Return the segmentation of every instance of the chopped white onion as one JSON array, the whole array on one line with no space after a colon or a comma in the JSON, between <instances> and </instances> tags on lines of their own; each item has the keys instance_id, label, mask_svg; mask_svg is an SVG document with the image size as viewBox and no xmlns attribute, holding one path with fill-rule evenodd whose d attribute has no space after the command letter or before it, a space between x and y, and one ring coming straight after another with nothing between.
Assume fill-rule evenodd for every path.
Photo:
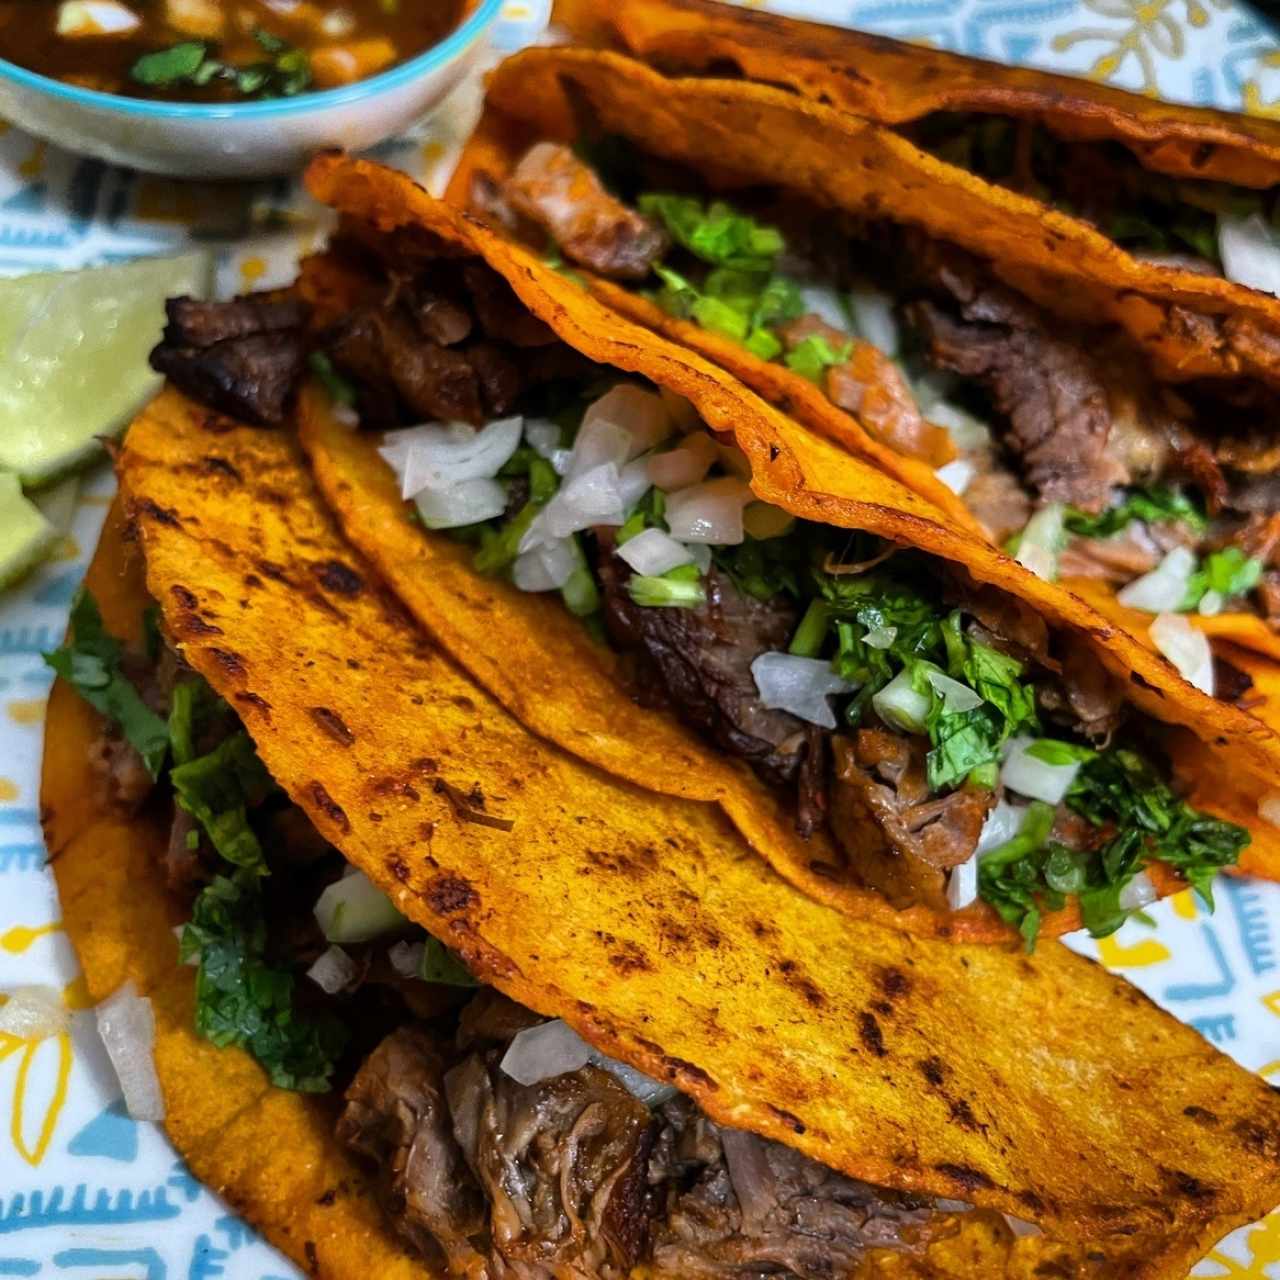
<instances>
[{"instance_id":1,"label":"chopped white onion","mask_svg":"<svg viewBox=\"0 0 1280 1280\"><path fill-rule=\"evenodd\" d=\"M692 432L700 428L702 424L701 417L691 401L665 387L659 387L659 395L675 428L682 433Z\"/></svg>"},{"instance_id":2,"label":"chopped white onion","mask_svg":"<svg viewBox=\"0 0 1280 1280\"><path fill-rule=\"evenodd\" d=\"M70 1023L70 1016L59 991L47 985L29 985L19 987L8 993L8 999L0 1008L0 1032L25 1040L39 1041L67 1030Z\"/></svg>"},{"instance_id":3,"label":"chopped white onion","mask_svg":"<svg viewBox=\"0 0 1280 1280\"><path fill-rule=\"evenodd\" d=\"M320 954L306 972L306 976L328 994L337 994L352 984L356 977L357 971L355 961L338 945L331 945Z\"/></svg>"},{"instance_id":4,"label":"chopped white onion","mask_svg":"<svg viewBox=\"0 0 1280 1280\"><path fill-rule=\"evenodd\" d=\"M886 294L876 289L867 286L849 290L849 304L857 334L891 358L898 354L900 345L899 330L892 301Z\"/></svg>"},{"instance_id":5,"label":"chopped white onion","mask_svg":"<svg viewBox=\"0 0 1280 1280\"><path fill-rule=\"evenodd\" d=\"M618 426L630 439L629 453L619 461L619 465L656 446L669 436L673 429L672 418L660 395L629 383L619 383L590 405L585 411L578 439L602 422Z\"/></svg>"},{"instance_id":6,"label":"chopped white onion","mask_svg":"<svg viewBox=\"0 0 1280 1280\"><path fill-rule=\"evenodd\" d=\"M1026 735L1021 735L1010 740L1006 745L1006 753L1000 776L1004 786L1022 795L1054 805L1061 801L1081 768L1078 761L1063 765L1050 764L1031 755L1028 750L1036 740Z\"/></svg>"},{"instance_id":7,"label":"chopped white onion","mask_svg":"<svg viewBox=\"0 0 1280 1280\"><path fill-rule=\"evenodd\" d=\"M1258 211L1243 217L1220 213L1218 221L1218 246L1225 276L1230 280L1264 292L1280 295L1280 234Z\"/></svg>"},{"instance_id":8,"label":"chopped white onion","mask_svg":"<svg viewBox=\"0 0 1280 1280\"><path fill-rule=\"evenodd\" d=\"M591 1061L592 1048L562 1020L556 1019L521 1031L513 1039L500 1063L501 1070L522 1085L531 1085L543 1080L578 1070Z\"/></svg>"},{"instance_id":9,"label":"chopped white onion","mask_svg":"<svg viewBox=\"0 0 1280 1280\"><path fill-rule=\"evenodd\" d=\"M342 426L352 430L359 428L361 421L358 411L352 405L333 403L330 407L330 417Z\"/></svg>"},{"instance_id":10,"label":"chopped white onion","mask_svg":"<svg viewBox=\"0 0 1280 1280\"><path fill-rule=\"evenodd\" d=\"M446 490L423 490L413 499L425 526L430 529L442 529L466 526L499 516L506 508L507 496L504 488L496 479L478 478L462 482Z\"/></svg>"},{"instance_id":11,"label":"chopped white onion","mask_svg":"<svg viewBox=\"0 0 1280 1280\"><path fill-rule=\"evenodd\" d=\"M549 541L520 554L512 566L512 581L518 589L528 592L539 592L557 590L563 587L578 566L579 554L571 537Z\"/></svg>"},{"instance_id":12,"label":"chopped white onion","mask_svg":"<svg viewBox=\"0 0 1280 1280\"><path fill-rule=\"evenodd\" d=\"M898 631L897 626L876 626L867 630L862 638L864 643L872 648L883 650L889 649L896 638Z\"/></svg>"},{"instance_id":13,"label":"chopped white onion","mask_svg":"<svg viewBox=\"0 0 1280 1280\"><path fill-rule=\"evenodd\" d=\"M950 677L941 671L929 670L926 674L926 678L931 686L943 699L945 710L952 713L960 713L974 709L982 704L983 699L969 686Z\"/></svg>"},{"instance_id":14,"label":"chopped white onion","mask_svg":"<svg viewBox=\"0 0 1280 1280\"><path fill-rule=\"evenodd\" d=\"M1179 546L1170 550L1153 570L1133 580L1117 593L1117 599L1123 605L1153 613L1169 612L1178 608L1186 596L1191 577L1196 568L1196 557L1188 547Z\"/></svg>"},{"instance_id":15,"label":"chopped white onion","mask_svg":"<svg viewBox=\"0 0 1280 1280\"><path fill-rule=\"evenodd\" d=\"M1016 1237L1037 1237L1043 1235L1042 1229L1037 1225L1007 1213L1002 1213L1004 1218L1012 1233Z\"/></svg>"},{"instance_id":16,"label":"chopped white onion","mask_svg":"<svg viewBox=\"0 0 1280 1280\"><path fill-rule=\"evenodd\" d=\"M922 411L931 423L947 430L957 448L966 451L981 449L991 444L992 435L989 426L966 411L944 399L935 399L926 410L921 404ZM912 388L919 396L920 384L915 383Z\"/></svg>"},{"instance_id":17,"label":"chopped white onion","mask_svg":"<svg viewBox=\"0 0 1280 1280\"><path fill-rule=\"evenodd\" d=\"M1274 790L1267 792L1258 802L1258 814L1265 821L1276 827L1280 827L1280 790Z\"/></svg>"},{"instance_id":18,"label":"chopped white onion","mask_svg":"<svg viewBox=\"0 0 1280 1280\"><path fill-rule=\"evenodd\" d=\"M1214 693L1214 675L1213 658L1209 638L1194 626L1184 614L1160 613L1149 628L1149 634L1156 647L1177 669L1188 682L1210 696Z\"/></svg>"},{"instance_id":19,"label":"chopped white onion","mask_svg":"<svg viewBox=\"0 0 1280 1280\"><path fill-rule=\"evenodd\" d=\"M1118 896L1118 904L1122 910L1130 911L1140 909L1156 901L1159 895L1147 872L1139 870L1121 889Z\"/></svg>"},{"instance_id":20,"label":"chopped white onion","mask_svg":"<svg viewBox=\"0 0 1280 1280\"><path fill-rule=\"evenodd\" d=\"M513 1039L500 1063L501 1070L522 1085L529 1085L580 1069L590 1063L612 1074L637 1100L652 1108L676 1095L676 1089L594 1049L564 1022L557 1019L521 1031Z\"/></svg>"},{"instance_id":21,"label":"chopped white onion","mask_svg":"<svg viewBox=\"0 0 1280 1280\"><path fill-rule=\"evenodd\" d=\"M722 468L730 475L745 481L750 480L752 472L750 462L745 453L735 444L716 441L717 458Z\"/></svg>"},{"instance_id":22,"label":"chopped white onion","mask_svg":"<svg viewBox=\"0 0 1280 1280\"><path fill-rule=\"evenodd\" d=\"M619 487L624 511L629 511L636 506L652 486L648 471L648 457L642 457L629 462L623 467L619 477Z\"/></svg>"},{"instance_id":23,"label":"chopped white onion","mask_svg":"<svg viewBox=\"0 0 1280 1280\"><path fill-rule=\"evenodd\" d=\"M591 1059L592 1063L613 1075L629 1093L644 1105L653 1108L676 1096L678 1092L675 1086L660 1081L624 1063L593 1050Z\"/></svg>"},{"instance_id":24,"label":"chopped white onion","mask_svg":"<svg viewBox=\"0 0 1280 1280\"><path fill-rule=\"evenodd\" d=\"M743 510L752 499L751 490L738 479L726 475L671 494L667 498L665 516L671 534L680 541L705 543L720 546L741 544L744 537Z\"/></svg>"},{"instance_id":25,"label":"chopped white onion","mask_svg":"<svg viewBox=\"0 0 1280 1280\"><path fill-rule=\"evenodd\" d=\"M566 476L571 477L583 474L606 464L611 464L619 471L633 455L632 438L625 428L614 422L603 418L597 418L589 424L584 422L575 439Z\"/></svg>"},{"instance_id":26,"label":"chopped white onion","mask_svg":"<svg viewBox=\"0 0 1280 1280\"><path fill-rule=\"evenodd\" d=\"M422 426L389 434L380 453L399 474L402 498L411 499L423 490L447 491L464 481L493 478L519 446L522 430L522 418L512 417L494 421L477 430L461 423Z\"/></svg>"},{"instance_id":27,"label":"chopped white onion","mask_svg":"<svg viewBox=\"0 0 1280 1280\"><path fill-rule=\"evenodd\" d=\"M523 434L526 442L540 457L550 460L553 454L560 449L561 429L557 424L547 419L531 418L525 420Z\"/></svg>"},{"instance_id":28,"label":"chopped white onion","mask_svg":"<svg viewBox=\"0 0 1280 1280\"><path fill-rule=\"evenodd\" d=\"M141 19L132 9L116 0L63 0L58 9L55 34L66 37L87 37L105 35L118 35L133 31L141 25Z\"/></svg>"},{"instance_id":29,"label":"chopped white onion","mask_svg":"<svg viewBox=\"0 0 1280 1280\"><path fill-rule=\"evenodd\" d=\"M909 672L904 669L872 697L872 704L877 714L888 726L912 733L922 733L932 700L928 694L918 692L913 688Z\"/></svg>"},{"instance_id":30,"label":"chopped white onion","mask_svg":"<svg viewBox=\"0 0 1280 1280\"><path fill-rule=\"evenodd\" d=\"M765 540L781 536L789 532L794 525L795 519L790 513L781 508L762 501L753 501L744 510L743 519L745 532L756 540Z\"/></svg>"},{"instance_id":31,"label":"chopped white onion","mask_svg":"<svg viewBox=\"0 0 1280 1280\"><path fill-rule=\"evenodd\" d=\"M940 481L955 494L963 495L976 474L976 464L965 458L957 458L936 469L935 474Z\"/></svg>"},{"instance_id":32,"label":"chopped white onion","mask_svg":"<svg viewBox=\"0 0 1280 1280\"><path fill-rule=\"evenodd\" d=\"M830 729L836 728L836 720L829 702L830 696L852 692L856 686L836 674L828 661L778 652L765 652L751 663L751 672L765 708L784 710L808 722Z\"/></svg>"},{"instance_id":33,"label":"chopped white onion","mask_svg":"<svg viewBox=\"0 0 1280 1280\"><path fill-rule=\"evenodd\" d=\"M652 576L659 576L680 565L693 563L693 555L688 548L658 528L648 528L617 547L616 554L622 559L637 573Z\"/></svg>"},{"instance_id":34,"label":"chopped white onion","mask_svg":"<svg viewBox=\"0 0 1280 1280\"><path fill-rule=\"evenodd\" d=\"M666 452L654 454L646 460L648 475L652 484L666 491L676 490L699 483L718 459L718 446L705 431L697 431L685 437L679 447Z\"/></svg>"},{"instance_id":35,"label":"chopped white onion","mask_svg":"<svg viewBox=\"0 0 1280 1280\"><path fill-rule=\"evenodd\" d=\"M837 330L847 333L850 327L850 316L835 288L811 283L802 285L799 291L804 312L816 317Z\"/></svg>"},{"instance_id":36,"label":"chopped white onion","mask_svg":"<svg viewBox=\"0 0 1280 1280\"><path fill-rule=\"evenodd\" d=\"M710 569L712 562L712 549L708 544L697 543L686 545L686 549L690 554L693 562L701 574L706 574Z\"/></svg>"},{"instance_id":37,"label":"chopped white onion","mask_svg":"<svg viewBox=\"0 0 1280 1280\"><path fill-rule=\"evenodd\" d=\"M1064 525L1065 507L1058 503L1051 503L1037 511L1028 522L1022 533L1016 558L1018 562L1042 579L1052 582L1057 580L1059 556L1065 542L1065 530Z\"/></svg>"},{"instance_id":38,"label":"chopped white onion","mask_svg":"<svg viewBox=\"0 0 1280 1280\"><path fill-rule=\"evenodd\" d=\"M354 874L341 878L326 887L315 904L314 915L327 941L344 944L361 943L403 927L407 922L391 901L364 873L357 870Z\"/></svg>"},{"instance_id":39,"label":"chopped white onion","mask_svg":"<svg viewBox=\"0 0 1280 1280\"><path fill-rule=\"evenodd\" d=\"M981 830L974 854L979 856L1006 843L1019 833L1027 813L1027 806L1014 804L1001 799L989 814Z\"/></svg>"},{"instance_id":40,"label":"chopped white onion","mask_svg":"<svg viewBox=\"0 0 1280 1280\"><path fill-rule=\"evenodd\" d=\"M549 459L557 476L564 477L572 465L574 456L572 450L562 448L552 449Z\"/></svg>"},{"instance_id":41,"label":"chopped white onion","mask_svg":"<svg viewBox=\"0 0 1280 1280\"><path fill-rule=\"evenodd\" d=\"M134 1120L162 1121L165 1114L165 1105L154 1061L155 1023L153 1008L149 999L138 995L133 983L129 980L95 1009L99 1033L121 1085L127 1111Z\"/></svg>"},{"instance_id":42,"label":"chopped white onion","mask_svg":"<svg viewBox=\"0 0 1280 1280\"><path fill-rule=\"evenodd\" d=\"M349 11L340 9L325 13L319 24L321 30L328 39L335 40L343 39L349 36L356 30L356 17Z\"/></svg>"},{"instance_id":43,"label":"chopped white onion","mask_svg":"<svg viewBox=\"0 0 1280 1280\"><path fill-rule=\"evenodd\" d=\"M553 538L562 538L595 525L621 525L625 518L625 508L621 488L621 478L617 467L610 462L569 477L535 519L535 524L543 523L546 534Z\"/></svg>"},{"instance_id":44,"label":"chopped white onion","mask_svg":"<svg viewBox=\"0 0 1280 1280\"><path fill-rule=\"evenodd\" d=\"M947 899L949 908L955 912L971 904L978 896L978 857L974 855L951 869L947 880Z\"/></svg>"},{"instance_id":45,"label":"chopped white onion","mask_svg":"<svg viewBox=\"0 0 1280 1280\"><path fill-rule=\"evenodd\" d=\"M407 979L420 977L422 963L425 952L425 944L401 941L394 944L388 951L388 960L393 970L400 976Z\"/></svg>"},{"instance_id":46,"label":"chopped white onion","mask_svg":"<svg viewBox=\"0 0 1280 1280\"><path fill-rule=\"evenodd\" d=\"M1203 595L1196 611L1203 617L1215 616L1221 613L1225 603L1225 599L1222 593L1216 590L1210 589Z\"/></svg>"}]
</instances>

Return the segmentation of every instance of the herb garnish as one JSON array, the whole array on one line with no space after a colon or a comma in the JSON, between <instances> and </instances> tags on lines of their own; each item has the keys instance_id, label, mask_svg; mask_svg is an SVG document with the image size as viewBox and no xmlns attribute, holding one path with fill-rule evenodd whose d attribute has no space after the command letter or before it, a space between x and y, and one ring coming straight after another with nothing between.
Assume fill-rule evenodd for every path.
<instances>
[{"instance_id":1,"label":"herb garnish","mask_svg":"<svg viewBox=\"0 0 1280 1280\"><path fill-rule=\"evenodd\" d=\"M1097 515L1091 515L1074 508L1067 508L1064 520L1065 528L1080 537L1105 538L1120 532L1136 519L1150 524L1173 520L1183 523L1199 534L1207 527L1207 519L1201 507L1191 498L1178 490L1160 486L1132 490L1120 502Z\"/></svg>"},{"instance_id":2,"label":"herb garnish","mask_svg":"<svg viewBox=\"0 0 1280 1280\"><path fill-rule=\"evenodd\" d=\"M239 66L227 63L217 57L212 46L204 41L186 41L142 55L130 67L129 76L135 83L153 88L172 89L184 86L203 88L215 82L228 83L241 98L273 98L295 96L309 88L313 79L307 52L260 28L254 31L254 38L267 57L258 62Z\"/></svg>"},{"instance_id":3,"label":"herb garnish","mask_svg":"<svg viewBox=\"0 0 1280 1280\"><path fill-rule=\"evenodd\" d=\"M42 655L46 664L65 680L95 709L119 726L125 738L138 752L151 778L157 778L162 770L169 747L169 732L164 720L146 705L136 688L120 670L123 645L106 631L95 598L82 587L73 603L70 615L70 638L58 650Z\"/></svg>"}]
</instances>

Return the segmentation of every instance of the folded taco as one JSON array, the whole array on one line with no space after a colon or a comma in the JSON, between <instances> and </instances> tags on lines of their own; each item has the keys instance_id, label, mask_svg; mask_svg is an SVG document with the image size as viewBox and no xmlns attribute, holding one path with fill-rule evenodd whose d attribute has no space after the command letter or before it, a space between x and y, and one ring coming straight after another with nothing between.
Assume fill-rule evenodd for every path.
<instances>
[{"instance_id":1,"label":"folded taco","mask_svg":"<svg viewBox=\"0 0 1280 1280\"><path fill-rule=\"evenodd\" d=\"M850 932L837 914L782 885L710 806L639 791L536 739L418 632L325 515L288 435L237 425L167 390L129 430L118 464L123 493L74 612L50 706L41 808L67 926L95 1001L114 994L109 1042L133 1109L163 1122L190 1167L310 1273L325 1278L776 1275L804 1280L1030 1276L1179 1278L1230 1227L1257 1217L1280 1198L1278 1095L1098 966L1049 943L1035 956L919 940L872 924Z\"/></svg>"},{"instance_id":2,"label":"folded taco","mask_svg":"<svg viewBox=\"0 0 1280 1280\"><path fill-rule=\"evenodd\" d=\"M1280 302L1222 280L1139 263L1081 223L944 163L901 133L768 86L716 79L669 80L619 55L569 49L532 50L504 64L490 80L489 115L451 188L452 197L539 248L548 243L615 308L699 350L805 422L872 460L1051 579L1070 580L1108 614L1122 605L1149 613L1142 637L1181 662L1183 625L1150 627L1159 614L1177 614L1201 630L1279 656L1280 523L1274 442Z\"/></svg>"},{"instance_id":3,"label":"folded taco","mask_svg":"<svg viewBox=\"0 0 1280 1280\"><path fill-rule=\"evenodd\" d=\"M716 367L620 317L535 257L452 211L391 170L334 157L312 168L311 188L345 217L334 247L305 266L294 305L308 304L314 381L298 405L303 445L344 530L438 644L532 731L625 782L656 794L718 805L747 840L786 879L850 915L959 939L1036 938L1084 923L1105 934L1152 897L1191 882L1203 891L1221 867L1273 870L1277 837L1256 806L1275 773L1277 738L1253 717L1182 682L1172 667L1072 597L960 530L907 488L778 414ZM199 337L275 324L278 304L247 300L213 308L182 302L156 362L199 395L211 380L240 394L244 414L260 416L262 380L239 369L237 339L201 346ZM1164 757L1184 737L1189 757L1173 770ZM1231 822L1214 817L1231 798Z\"/></svg>"}]
</instances>

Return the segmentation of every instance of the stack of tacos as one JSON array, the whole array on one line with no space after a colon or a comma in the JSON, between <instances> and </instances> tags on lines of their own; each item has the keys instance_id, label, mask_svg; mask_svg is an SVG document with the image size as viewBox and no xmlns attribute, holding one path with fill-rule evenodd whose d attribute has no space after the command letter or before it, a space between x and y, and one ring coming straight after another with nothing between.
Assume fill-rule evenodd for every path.
<instances>
[{"instance_id":1,"label":"stack of tacos","mask_svg":"<svg viewBox=\"0 0 1280 1280\"><path fill-rule=\"evenodd\" d=\"M1256 710L1277 686L1260 654L1216 655L1212 694L1026 557L1005 555L943 479L955 436L917 410L902 371L867 341L800 324L780 258L797 245L739 193L744 176L890 222L926 265L996 274L1026 310L1045 307L1057 267L1017 257L986 185L953 180L896 135L751 84L663 77L616 54L557 50L525 55L498 71L491 110L454 190L483 204L482 217L435 200L395 171L335 155L314 162L308 185L340 215L336 234L287 291L209 305L175 298L154 362L172 383L131 427L116 461L122 495L58 656L41 801L67 923L96 999L130 981L152 1004L167 1129L194 1169L317 1276L408 1276L1177 1277L1227 1231L1280 1201L1280 1107L1275 1092L1053 936L1081 924L1104 936L1156 897L1190 885L1208 900L1218 870L1280 875L1280 832L1267 820L1280 740ZM864 379L859 415L836 412L812 380ZM787 176L753 170L745 138L789 144ZM626 204L623 186L639 165L664 175L655 199ZM692 327L638 292L656 262L666 305L689 304ZM710 269L663 264L673 241ZM699 325L746 317L733 343ZM598 273L622 261L635 283L624 290ZM569 147L586 120L594 169ZM532 121L516 135L507 109L520 97ZM822 167L839 127L844 168ZM888 443L909 427L914 457Z\"/></svg>"},{"instance_id":2,"label":"stack of tacos","mask_svg":"<svg viewBox=\"0 0 1280 1280\"><path fill-rule=\"evenodd\" d=\"M1082 83L979 63L698 0L666 5L645 1L608 7L607 33L684 78L671 79L621 56L578 49L531 51L505 64L491 80L488 118L452 188L453 197L539 247L550 237L568 264L617 309L701 351L808 425L860 452L1051 579L1060 579L1145 638L1156 615L1174 613L1206 633L1275 657L1280 654L1274 442L1280 306L1266 289L1280 285L1280 258L1266 192L1280 180L1280 131L1272 124L1161 104ZM629 232L612 242L605 232L603 197L631 213ZM1161 624L1152 643L1176 653L1185 627ZM562 147L575 147L578 166L571 174ZM570 26L592 24L568 5ZM722 78L728 66L754 79Z\"/></svg>"}]
</instances>

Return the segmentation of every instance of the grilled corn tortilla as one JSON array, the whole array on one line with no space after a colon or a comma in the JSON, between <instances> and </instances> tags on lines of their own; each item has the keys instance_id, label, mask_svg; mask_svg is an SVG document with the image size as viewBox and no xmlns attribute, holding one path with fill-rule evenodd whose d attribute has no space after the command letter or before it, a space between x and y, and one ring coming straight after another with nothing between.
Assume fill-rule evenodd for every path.
<instances>
[{"instance_id":1,"label":"grilled corn tortilla","mask_svg":"<svg viewBox=\"0 0 1280 1280\"><path fill-rule=\"evenodd\" d=\"M705 740L675 695L674 714L632 701L633 676L614 646L601 645L550 590L522 589L498 574L475 571L475 545L423 530L420 515L403 502L396 474L378 452L378 438L335 419L322 393L310 392L300 402L301 435L321 489L353 543L375 563L415 617L473 676L534 732L638 787L718 804L755 849L794 885L854 917L884 919L887 905L900 926L957 938L1009 937L1006 925L1053 934L1081 922L1075 903L1048 894L1034 917L940 899L941 885L907 842L885 847L883 827L857 811L857 796L835 785L840 810L802 835L786 790L746 771L730 737ZM442 279L446 263L462 249L478 254L560 340L601 366L630 373L688 399L702 423L738 444L750 465L752 494L813 530L861 530L939 559L917 561L934 586L959 564L975 583L999 587L1006 606L1055 627L1070 661L1115 676L1135 708L1161 722L1156 738L1185 729L1228 767L1244 766L1261 781L1269 776L1275 736L1254 717L1204 697L1174 678L1172 668L1070 595L959 531L913 493L772 410L697 356L630 325L530 254L449 210L399 175L373 165L333 158L317 162L309 175L313 191L347 218L345 235L366 255L381 250L405 278ZM334 255L311 264L300 284L323 308L360 317L359 309L325 301L342 273ZM1168 892L1179 884L1157 860L1148 865L1149 893ZM1269 838L1242 851L1251 870L1272 869ZM645 626L684 625L673 607L645 618ZM768 641L748 639L747 659L786 642L786 634ZM708 580L726 608L730 588L714 574ZM868 579L868 590L891 590L893 577ZM603 582L613 562L606 554L596 561ZM663 581L654 590L703 590ZM875 736L857 742L869 750L885 744ZM652 644L695 647L677 637ZM972 791L955 803L984 803ZM710 614L693 609L689 625Z\"/></svg>"},{"instance_id":2,"label":"grilled corn tortilla","mask_svg":"<svg viewBox=\"0 0 1280 1280\"><path fill-rule=\"evenodd\" d=\"M883 467L970 529L977 528L1049 577L1124 594L1153 613L1180 610L1203 632L1270 654L1280 607L1280 574L1271 570L1280 542L1269 470L1275 459L1264 424L1275 416L1275 341L1263 333L1276 300L1222 280L1137 262L1085 225L947 166L889 130L751 82L670 80L617 55L544 48L510 59L491 77L487 113L448 194L536 243L566 203L594 209L613 195L566 187L552 203L566 160L548 161L545 144L573 142L604 177L636 185L618 159L617 138L634 151L643 174L638 202L678 243L650 260L652 275L624 277L599 247L592 263L568 248L566 260L610 307L704 354L811 427ZM720 197L764 232L779 220L781 252L751 265L769 284L753 303L756 316L772 306L776 318L747 330L733 273L694 260L709 253L696 238L712 230ZM937 418L951 452L926 447ZM774 293L801 282L785 313ZM688 230L691 194L705 221ZM1147 584L1171 553L1170 572Z\"/></svg>"},{"instance_id":3,"label":"grilled corn tortilla","mask_svg":"<svg viewBox=\"0 0 1280 1280\"><path fill-rule=\"evenodd\" d=\"M917 1254L868 1254L853 1274L861 1277L1076 1276L1177 1277L1227 1230L1258 1216L1279 1197L1280 1104L1273 1092L1117 978L1053 943L1034 956L927 942L871 925L849 934L839 916L782 886L709 806L657 797L612 780L530 735L400 616L324 513L286 436L234 425L166 390L130 429L119 464L130 539L145 556L145 591L114 512L87 584L116 633L134 632L148 596L158 602L168 642L243 718L263 762L294 804L409 917L454 948L474 975L540 1015L560 1017L596 1047L683 1089L717 1122L777 1139L849 1175L1036 1218L1048 1234L1018 1238L989 1213L953 1215L958 1231ZM87 764L99 726L63 682L54 689L42 797L67 925L96 999L130 979L152 1001L168 1131L193 1170L299 1263L321 1277L444 1275L441 1267L406 1249L376 1205L378 1171L350 1158L332 1135L336 1103L277 1089L240 1049L217 1049L191 1032L196 972L179 961L170 926L179 919L161 884L164 825L104 812L85 822L80 801L102 781ZM480 795L501 826L471 821L433 777ZM771 1039L767 1058L741 1056L764 1033Z\"/></svg>"}]
</instances>

